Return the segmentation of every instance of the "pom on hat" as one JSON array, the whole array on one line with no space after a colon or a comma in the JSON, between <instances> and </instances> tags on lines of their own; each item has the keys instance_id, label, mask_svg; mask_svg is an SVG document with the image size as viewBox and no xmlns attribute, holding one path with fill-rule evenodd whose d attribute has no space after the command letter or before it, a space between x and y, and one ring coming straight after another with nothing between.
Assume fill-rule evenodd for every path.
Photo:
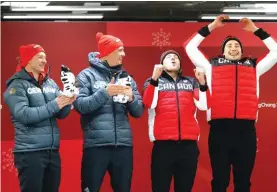
<instances>
[{"instance_id":1,"label":"pom on hat","mask_svg":"<svg viewBox=\"0 0 277 192\"><path fill-rule=\"evenodd\" d=\"M98 32L96 35L96 37L97 43L100 39L104 34L102 32Z\"/></svg>"}]
</instances>

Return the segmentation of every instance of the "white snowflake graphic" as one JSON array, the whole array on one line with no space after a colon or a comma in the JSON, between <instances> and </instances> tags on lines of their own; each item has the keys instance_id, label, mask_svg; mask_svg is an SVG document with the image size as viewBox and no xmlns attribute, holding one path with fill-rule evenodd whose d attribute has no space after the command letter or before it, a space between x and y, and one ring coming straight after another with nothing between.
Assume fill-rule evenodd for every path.
<instances>
[{"instance_id":1,"label":"white snowflake graphic","mask_svg":"<svg viewBox=\"0 0 277 192\"><path fill-rule=\"evenodd\" d=\"M11 148L7 151L3 151L2 154L2 170L5 171L5 170L11 173L14 172L17 176L18 174L17 170L14 166L14 158L12 150L12 148Z\"/></svg>"},{"instance_id":2,"label":"white snowflake graphic","mask_svg":"<svg viewBox=\"0 0 277 192\"><path fill-rule=\"evenodd\" d=\"M153 38L152 45L155 46L162 48L162 47L169 46L171 45L170 38L171 34L166 32L163 32L165 31L161 28L159 32L153 32L152 35Z\"/></svg>"}]
</instances>

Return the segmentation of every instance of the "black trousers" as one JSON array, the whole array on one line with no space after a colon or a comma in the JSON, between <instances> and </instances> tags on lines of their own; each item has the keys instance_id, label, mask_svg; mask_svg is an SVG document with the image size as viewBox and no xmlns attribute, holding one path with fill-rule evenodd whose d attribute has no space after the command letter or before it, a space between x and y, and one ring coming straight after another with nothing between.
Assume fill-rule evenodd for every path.
<instances>
[{"instance_id":1,"label":"black trousers","mask_svg":"<svg viewBox=\"0 0 277 192\"><path fill-rule=\"evenodd\" d=\"M250 188L251 184L250 180L255 161L257 145L256 136L255 122L248 120L213 120L211 123L209 137L209 150L212 170L213 172L212 188L212 192L226 192L227 188L229 184L230 177L231 167L233 172L235 192L250 192Z\"/></svg>"},{"instance_id":2,"label":"black trousers","mask_svg":"<svg viewBox=\"0 0 277 192\"><path fill-rule=\"evenodd\" d=\"M58 192L61 178L61 161L59 152L56 150L43 150L45 151L23 152L15 152L14 157L15 165L18 170L18 177L20 182L20 186L21 192Z\"/></svg>"},{"instance_id":3,"label":"black trousers","mask_svg":"<svg viewBox=\"0 0 277 192\"><path fill-rule=\"evenodd\" d=\"M199 152L197 141L188 140L184 141L155 141L152 151L151 173L152 181L152 192L169 192L171 183L172 177L174 177L174 192L191 192L193 185L197 168Z\"/></svg>"},{"instance_id":4,"label":"black trousers","mask_svg":"<svg viewBox=\"0 0 277 192\"><path fill-rule=\"evenodd\" d=\"M110 174L111 184L114 192L130 192L131 188L132 173L133 167L133 147L117 146L118 147L110 146L106 146L104 147L95 147L84 149L83 154L82 160L81 177L82 181L81 184L82 192L96 192L100 191L101 184L105 175L106 171Z\"/></svg>"}]
</instances>

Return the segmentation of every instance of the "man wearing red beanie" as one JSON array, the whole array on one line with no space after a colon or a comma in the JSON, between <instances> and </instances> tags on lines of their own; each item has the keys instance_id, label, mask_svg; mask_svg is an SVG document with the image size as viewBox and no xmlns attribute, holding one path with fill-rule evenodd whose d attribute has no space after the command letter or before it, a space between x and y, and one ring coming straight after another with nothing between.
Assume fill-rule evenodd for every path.
<instances>
[{"instance_id":1,"label":"man wearing red beanie","mask_svg":"<svg viewBox=\"0 0 277 192\"><path fill-rule=\"evenodd\" d=\"M172 178L174 177L174 192L189 192L192 190L197 167L199 152L197 141L200 133L200 129L197 121L195 117L196 113L196 107L201 110L207 110L207 99L206 92L208 88L206 84L204 72L195 71L196 78L181 75L181 57L175 50L168 50L161 55L160 64L155 65L152 76L145 82L143 96L143 103L148 109L149 138L153 144L151 162L151 170L152 192L169 192Z\"/></svg>"},{"instance_id":2,"label":"man wearing red beanie","mask_svg":"<svg viewBox=\"0 0 277 192\"><path fill-rule=\"evenodd\" d=\"M224 26L224 21L230 18L226 15L219 15L213 22L208 25L203 27L185 43L185 49L189 57L194 65L205 69L207 76L208 84L211 91L211 105L207 112L207 119L210 125L209 144L209 152L213 174L212 187L212 192L226 192L229 185L230 175L231 169L233 172L235 192L250 192L252 171L255 163L257 143L255 124L257 120L258 114L259 86L259 78L273 67L277 61L277 43L265 30L257 27L250 19L246 18L241 19L240 23L243 29L253 34L262 41L268 49L268 54L264 57L258 59L247 57L242 58L243 50L242 44L239 39L233 36L229 36L222 42L222 55L208 60L200 51L198 47L203 40L215 29Z\"/></svg>"},{"instance_id":3,"label":"man wearing red beanie","mask_svg":"<svg viewBox=\"0 0 277 192\"><path fill-rule=\"evenodd\" d=\"M69 98L65 96L59 96L59 88L54 81L50 78L48 73L45 73L46 57L45 51L41 46L33 44L20 46L20 63L17 67L16 72L7 82L7 89L4 94L4 100L10 110L12 123L15 129L15 135L14 158L15 165L18 170L18 176L20 183L21 192L58 192L60 183L61 171L61 164L59 152L59 131L56 118L63 119L68 115L71 109L71 105L75 98Z\"/></svg>"},{"instance_id":4,"label":"man wearing red beanie","mask_svg":"<svg viewBox=\"0 0 277 192\"><path fill-rule=\"evenodd\" d=\"M97 33L96 38L98 45L98 49L99 53L89 53L89 60L90 66L79 73L77 77L77 88L79 88L79 94L74 104L75 109L81 114L81 126L83 130L84 136L82 164L81 176L82 180L82 192L98 192L105 174L107 170L110 175L112 188L116 192L129 192L131 187L133 164L132 133L128 118L128 114L136 118L142 115L144 110L141 97L138 91L135 81L130 76L130 86L116 84L123 75L128 72L122 70L122 61L125 54L123 44L119 38L109 35L104 35L101 33ZM119 95L128 96L128 103L115 102L113 98Z\"/></svg>"}]
</instances>

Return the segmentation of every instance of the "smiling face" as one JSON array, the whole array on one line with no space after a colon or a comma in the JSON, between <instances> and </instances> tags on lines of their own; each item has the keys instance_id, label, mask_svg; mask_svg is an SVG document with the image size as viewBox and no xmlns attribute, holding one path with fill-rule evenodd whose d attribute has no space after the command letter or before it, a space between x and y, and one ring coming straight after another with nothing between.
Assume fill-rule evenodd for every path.
<instances>
[{"instance_id":1,"label":"smiling face","mask_svg":"<svg viewBox=\"0 0 277 192\"><path fill-rule=\"evenodd\" d=\"M171 54L167 54L163 61L164 70L168 72L178 72L180 69L180 61L179 57L175 54L173 53L169 53Z\"/></svg>"},{"instance_id":2,"label":"smiling face","mask_svg":"<svg viewBox=\"0 0 277 192\"><path fill-rule=\"evenodd\" d=\"M224 48L224 52L223 55L224 55L226 59L231 60L240 60L242 56L242 50L241 46L239 42L235 40L229 40L226 44Z\"/></svg>"},{"instance_id":3,"label":"smiling face","mask_svg":"<svg viewBox=\"0 0 277 192\"><path fill-rule=\"evenodd\" d=\"M44 72L45 68L46 63L47 65L46 54L44 52L40 52L36 54L29 62L27 66L32 71L35 73L39 74Z\"/></svg>"}]
</instances>

